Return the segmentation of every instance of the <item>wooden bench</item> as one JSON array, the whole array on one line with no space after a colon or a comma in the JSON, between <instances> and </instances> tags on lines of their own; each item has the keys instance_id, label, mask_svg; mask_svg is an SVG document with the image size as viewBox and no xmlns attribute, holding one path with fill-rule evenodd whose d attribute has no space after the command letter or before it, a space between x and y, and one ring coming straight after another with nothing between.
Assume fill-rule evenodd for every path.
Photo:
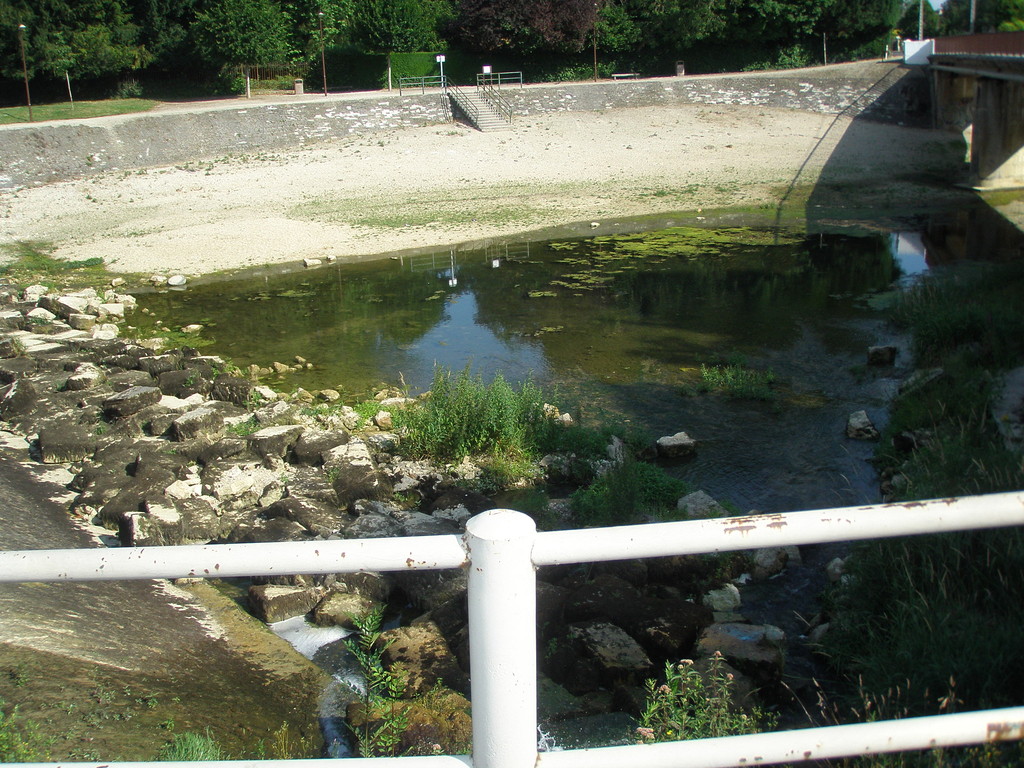
<instances>
[{"instance_id":1,"label":"wooden bench","mask_svg":"<svg viewBox=\"0 0 1024 768\"><path fill-rule=\"evenodd\" d=\"M611 75L613 80L628 79L638 79L638 73L632 72L630 73L615 73Z\"/></svg>"}]
</instances>

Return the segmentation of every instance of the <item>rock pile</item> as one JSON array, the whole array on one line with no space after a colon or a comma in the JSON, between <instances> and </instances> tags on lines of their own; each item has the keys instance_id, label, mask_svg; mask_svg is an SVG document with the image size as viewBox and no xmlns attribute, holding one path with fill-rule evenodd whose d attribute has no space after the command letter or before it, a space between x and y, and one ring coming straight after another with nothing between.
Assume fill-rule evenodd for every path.
<instances>
[{"instance_id":1,"label":"rock pile","mask_svg":"<svg viewBox=\"0 0 1024 768\"><path fill-rule=\"evenodd\" d=\"M57 295L36 289L0 291L0 418L8 429L25 436L35 460L69 465L74 474L71 513L114 530L122 546L354 539L463 533L467 518L495 505L486 497L457 487L474 466L442 467L401 457L399 436L386 431L387 419L364 425L352 409L338 405L313 409L242 376L222 360L188 347L163 351L118 336L118 323L134 304L130 296L86 291ZM547 569L538 575L539 639L545 714L554 719L642 707L644 679L656 676L665 661L723 652L733 668L761 686L773 687L782 672L784 637L775 627L744 624L735 587L726 595L696 593L707 586L709 565L702 558L676 557ZM468 695L468 640L465 572L411 572L396 574L367 573L255 578L249 594L252 613L268 623L308 613L316 623L349 625L352 617L384 603L414 605L417 617L389 633L388 663L402 663L409 671L409 693L423 693L438 681ZM768 578L799 553L780 551L750 553L756 578ZM692 515L712 514L717 504L703 493L680 499L679 511ZM660 448L666 456L687 455L695 446L682 432Z\"/></svg>"}]
</instances>

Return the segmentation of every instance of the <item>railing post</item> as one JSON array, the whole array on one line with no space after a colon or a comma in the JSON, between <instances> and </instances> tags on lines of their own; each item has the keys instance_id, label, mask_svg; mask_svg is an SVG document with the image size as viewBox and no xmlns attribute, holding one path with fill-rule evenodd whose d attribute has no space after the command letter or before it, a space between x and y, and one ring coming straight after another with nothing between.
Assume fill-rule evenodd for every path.
<instances>
[{"instance_id":1,"label":"railing post","mask_svg":"<svg viewBox=\"0 0 1024 768\"><path fill-rule=\"evenodd\" d=\"M536 607L536 577L531 555L537 527L529 516L510 510L497 509L485 512L469 520L466 529L466 541L469 553L468 599L473 727L473 768L532 768L537 760Z\"/></svg>"}]
</instances>

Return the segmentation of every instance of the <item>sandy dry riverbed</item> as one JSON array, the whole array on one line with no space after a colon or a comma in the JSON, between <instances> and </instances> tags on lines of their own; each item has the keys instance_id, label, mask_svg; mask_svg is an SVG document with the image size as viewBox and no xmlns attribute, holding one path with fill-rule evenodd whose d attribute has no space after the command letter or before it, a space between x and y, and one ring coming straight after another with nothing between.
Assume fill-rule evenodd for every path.
<instances>
[{"instance_id":1,"label":"sandy dry riverbed","mask_svg":"<svg viewBox=\"0 0 1024 768\"><path fill-rule=\"evenodd\" d=\"M894 177L949 161L950 137L945 134L814 113L741 106L682 105L591 112L549 113L520 119L512 132L482 133L457 124L379 132L298 150L191 162L181 166L111 173L86 179L0 193L0 245L21 241L52 242L59 257L70 259L102 257L112 271L200 274L228 269L325 257L347 258L505 237L558 225L721 206L774 207L793 185L806 190L825 172L831 184L883 181L892 188Z\"/></svg>"}]
</instances>

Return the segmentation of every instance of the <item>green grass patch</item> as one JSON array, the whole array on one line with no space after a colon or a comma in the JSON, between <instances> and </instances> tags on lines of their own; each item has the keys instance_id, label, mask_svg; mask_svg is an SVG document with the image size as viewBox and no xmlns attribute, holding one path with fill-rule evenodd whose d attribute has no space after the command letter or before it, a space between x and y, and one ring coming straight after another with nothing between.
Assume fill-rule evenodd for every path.
<instances>
[{"instance_id":1,"label":"green grass patch","mask_svg":"<svg viewBox=\"0 0 1024 768\"><path fill-rule=\"evenodd\" d=\"M159 102L153 100L136 98L82 101L49 104L33 104L32 109L33 122L70 119L79 119L144 112L153 109ZM29 111L27 107L8 107L0 109L0 125L23 123L29 123Z\"/></svg>"},{"instance_id":2,"label":"green grass patch","mask_svg":"<svg viewBox=\"0 0 1024 768\"><path fill-rule=\"evenodd\" d=\"M579 489L572 494L571 501L576 521L584 526L616 525L640 522L647 518L662 518L674 511L678 499L692 489L684 481L671 477L659 467L649 463L627 459L611 468L585 487Z\"/></svg>"},{"instance_id":3,"label":"green grass patch","mask_svg":"<svg viewBox=\"0 0 1024 768\"><path fill-rule=\"evenodd\" d=\"M718 392L732 398L770 401L776 398L777 394L773 387L775 376L771 370L758 370L747 368L739 364L715 365L710 366L701 364L701 382L699 389L706 392Z\"/></svg>"},{"instance_id":4,"label":"green grass patch","mask_svg":"<svg viewBox=\"0 0 1024 768\"><path fill-rule=\"evenodd\" d=\"M61 285L72 282L80 286L84 284L96 285L107 282L108 275L103 265L103 260L97 257L78 261L69 261L58 259L53 256L53 246L46 243L27 241L22 241L10 245L0 246L0 252L3 256L0 265L0 275L18 283L28 284L38 282L52 286Z\"/></svg>"},{"instance_id":5,"label":"green grass patch","mask_svg":"<svg viewBox=\"0 0 1024 768\"><path fill-rule=\"evenodd\" d=\"M170 742L162 747L158 754L157 760L169 762L192 761L216 761L229 759L214 739L207 734L203 734L192 732L186 732L175 735Z\"/></svg>"},{"instance_id":6,"label":"green grass patch","mask_svg":"<svg viewBox=\"0 0 1024 768\"><path fill-rule=\"evenodd\" d=\"M1024 685L1024 656L1020 655L1019 628L1024 622L1024 530L1011 528L869 542L856 546L847 564L851 580L831 594L832 628L825 638L825 650L838 668L873 693L902 689L906 714L936 714L941 695L953 686L952 705L961 709L1018 705ZM902 296L894 310L895 321L912 332L915 361L921 367L940 367L945 375L896 399L877 456L878 463L902 482L894 485L894 499L908 501L1024 489L1024 464L1019 453L1007 451L990 411L990 402L997 392L1001 372L1024 363L1024 315L1018 307L1024 286L1024 264L997 265L972 264L928 278ZM893 436L911 434L918 447L908 452L893 446ZM985 754L978 752L963 765L987 765Z\"/></svg>"},{"instance_id":7,"label":"green grass patch","mask_svg":"<svg viewBox=\"0 0 1024 768\"><path fill-rule=\"evenodd\" d=\"M50 758L50 749L53 739L41 734L38 724L20 717L16 706L8 708L0 698L0 763L48 762Z\"/></svg>"}]
</instances>

